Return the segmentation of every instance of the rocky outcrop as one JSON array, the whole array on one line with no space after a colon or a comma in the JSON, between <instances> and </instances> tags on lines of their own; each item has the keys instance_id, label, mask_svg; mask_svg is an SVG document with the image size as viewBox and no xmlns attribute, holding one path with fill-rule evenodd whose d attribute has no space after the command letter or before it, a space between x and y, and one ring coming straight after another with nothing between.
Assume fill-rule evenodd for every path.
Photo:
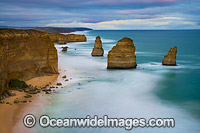
<instances>
[{"instance_id":1,"label":"rocky outcrop","mask_svg":"<svg viewBox=\"0 0 200 133\"><path fill-rule=\"evenodd\" d=\"M62 47L62 51L65 52L67 51L68 47L67 45L66 47Z\"/></svg>"},{"instance_id":2,"label":"rocky outcrop","mask_svg":"<svg viewBox=\"0 0 200 133\"><path fill-rule=\"evenodd\" d=\"M123 69L136 68L137 64L136 64L135 47L132 39L128 38L129 37L125 37L118 41L118 43L112 48L113 49L109 51L107 59L107 68L110 69Z\"/></svg>"},{"instance_id":3,"label":"rocky outcrop","mask_svg":"<svg viewBox=\"0 0 200 133\"><path fill-rule=\"evenodd\" d=\"M49 35L51 39L54 43L61 44L66 44L68 42L83 42L87 41L86 36L84 35L74 34L70 34L66 35L57 33L49 33Z\"/></svg>"},{"instance_id":4,"label":"rocky outcrop","mask_svg":"<svg viewBox=\"0 0 200 133\"><path fill-rule=\"evenodd\" d=\"M66 44L67 42L67 36L63 34L55 33L54 34L52 33L50 34L49 35L50 39L55 43L60 44Z\"/></svg>"},{"instance_id":5,"label":"rocky outcrop","mask_svg":"<svg viewBox=\"0 0 200 133\"><path fill-rule=\"evenodd\" d=\"M176 46L171 48L170 47L170 51L169 49L168 55L164 56L164 58L162 62L163 65L174 66L176 65L176 59L177 47Z\"/></svg>"},{"instance_id":6,"label":"rocky outcrop","mask_svg":"<svg viewBox=\"0 0 200 133\"><path fill-rule=\"evenodd\" d=\"M86 36L84 35L73 34L69 34L65 36L67 36L67 42L83 42L87 41Z\"/></svg>"},{"instance_id":7,"label":"rocky outcrop","mask_svg":"<svg viewBox=\"0 0 200 133\"><path fill-rule=\"evenodd\" d=\"M95 42L93 50L91 54L93 56L103 56L104 52L103 48L102 47L102 42L100 37L98 36L97 35Z\"/></svg>"},{"instance_id":8,"label":"rocky outcrop","mask_svg":"<svg viewBox=\"0 0 200 133\"><path fill-rule=\"evenodd\" d=\"M58 60L57 51L55 47L48 34L40 31L34 30L26 30L6 29L1 29L0 32L0 95L6 90L9 88L8 85L10 80L12 79L16 79L25 80L38 76L45 75L51 73L57 73L58 71Z\"/></svg>"}]
</instances>

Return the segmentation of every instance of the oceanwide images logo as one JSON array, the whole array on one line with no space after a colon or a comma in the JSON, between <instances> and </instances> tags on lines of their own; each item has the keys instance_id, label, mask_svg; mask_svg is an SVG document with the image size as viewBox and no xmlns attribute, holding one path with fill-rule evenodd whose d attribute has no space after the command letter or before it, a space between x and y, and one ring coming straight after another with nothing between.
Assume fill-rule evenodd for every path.
<instances>
[{"instance_id":1,"label":"oceanwide images logo","mask_svg":"<svg viewBox=\"0 0 200 133\"><path fill-rule=\"evenodd\" d=\"M24 125L28 128L30 128L34 127L36 123L36 119L34 115L30 114L28 114L24 117L23 121Z\"/></svg>"},{"instance_id":2,"label":"oceanwide images logo","mask_svg":"<svg viewBox=\"0 0 200 133\"><path fill-rule=\"evenodd\" d=\"M42 115L39 119L39 125L44 128L49 127L60 127L71 128L76 127L74 128L88 127L97 128L95 127L114 128L125 128L126 130L130 130L133 128L142 127L158 127L171 128L175 127L175 122L174 118L152 118L148 120L147 120L144 118L110 118L106 115L105 115L101 118L99 118L96 114L93 118L89 115L86 116L86 118L51 118L47 115ZM31 114L27 114L24 118L23 120L24 124L27 128L31 128L35 126L36 122L36 118L35 116Z\"/></svg>"}]
</instances>

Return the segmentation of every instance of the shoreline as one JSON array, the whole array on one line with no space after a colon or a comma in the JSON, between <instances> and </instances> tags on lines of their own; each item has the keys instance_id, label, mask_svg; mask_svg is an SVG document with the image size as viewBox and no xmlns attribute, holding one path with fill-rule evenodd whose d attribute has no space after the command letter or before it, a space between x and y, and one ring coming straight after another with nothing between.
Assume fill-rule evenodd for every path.
<instances>
[{"instance_id":1,"label":"shoreline","mask_svg":"<svg viewBox=\"0 0 200 133\"><path fill-rule=\"evenodd\" d=\"M11 90L13 91L11 92L16 94L16 96L11 96L3 100L5 103L0 105L0 119L1 117L0 124L1 125L0 132L2 132L13 133L18 132L22 133L33 132L37 131L37 129L33 127L34 128L28 128L24 126L23 121L24 116L28 114L33 114L36 118L37 119L39 118L39 114L48 104L48 103L52 100L48 97L54 94L54 92L56 92L62 89L65 89L73 84L70 81L72 79L68 79L67 75L73 76L72 75L73 69L72 71L67 68L67 71L62 68L60 69L59 70L59 74L54 74L50 76L46 76L36 77L26 81L24 81L28 84L32 84L30 85L40 87L44 87L48 84L50 85L46 88L50 88L53 86L52 90L56 90L49 94L45 94L45 92L42 92L37 94L33 94L31 98L25 98L24 96L28 94L24 92L20 92L16 90ZM15 104L14 101L17 97L21 101L25 100L28 102L24 103L21 103ZM60 86L55 85L58 83L58 82L63 84ZM4 104L9 101L12 105L8 104ZM62 77L66 75L66 79ZM65 81L67 78L69 81Z\"/></svg>"},{"instance_id":2,"label":"shoreline","mask_svg":"<svg viewBox=\"0 0 200 133\"><path fill-rule=\"evenodd\" d=\"M16 94L16 96L11 96L3 100L3 101L11 103L9 104L0 104L0 109L1 107L0 113L0 117L1 119L0 124L2 127L0 130L0 132L29 132L32 130L28 128L26 128L23 124L23 119L26 114L32 114L37 115L42 109L45 105L47 105L49 100L44 92L43 92L36 94L32 94L30 98L23 97L27 95L27 93L18 91L16 90L11 90L13 91L11 92ZM55 74L51 76L47 76L37 77L33 78L25 82L32 85L33 86L43 87L50 82L54 83L56 82L59 75L57 74ZM13 101L17 98L21 101L27 101L24 103L21 102L17 104Z\"/></svg>"},{"instance_id":3,"label":"shoreline","mask_svg":"<svg viewBox=\"0 0 200 133\"><path fill-rule=\"evenodd\" d=\"M12 133L18 132L22 133L33 132L38 132L38 130L36 127L36 126L32 128L26 128L23 123L23 119L25 115L29 114L33 114L36 118L37 121L40 116L40 114L45 107L48 106L48 105L51 100L49 96L54 95L54 91L53 93L47 94L43 93L39 93L38 97L37 95L33 97L33 102L30 104L24 105L23 107L19 107L18 113L18 117L16 117L16 121L13 123L12 128ZM75 71L68 68L66 70L60 66L59 73L60 74L55 74L50 77L48 76L42 77L38 77L31 79L27 81L26 82L33 85L38 85L36 86L42 85L44 86L50 82L51 82L50 86L48 87L49 89L51 85L52 86L56 87L54 88L55 92L61 91L59 90L65 89L70 86L73 85L73 81L71 84L70 80L71 80L68 76L72 77L72 72ZM55 84L59 83L57 82L62 83L62 86L58 86ZM62 77L66 75L66 79ZM69 81L66 81L64 80L69 79ZM47 79L49 80L44 80L44 78ZM13 110L13 114L15 114ZM41 82L38 82L39 81ZM44 82L45 81L47 82Z\"/></svg>"},{"instance_id":4,"label":"shoreline","mask_svg":"<svg viewBox=\"0 0 200 133\"><path fill-rule=\"evenodd\" d=\"M11 96L1 101L5 101L2 105L0 102L0 126L1 124L0 132L8 132L6 133L19 132L23 133L32 132L37 132L38 129L34 127L32 128L28 128L24 126L23 121L24 116L28 114L33 114L36 118L36 122L40 116L39 116L42 111L48 104L51 100L49 96L54 95L53 93L67 88L75 83L74 80L71 82L73 76L76 72L77 71L68 67L64 67L61 62L62 62L62 56L58 53L58 57L59 59L58 64L58 68L59 74L53 74L49 76L45 76L35 77L29 80L25 81L27 84L37 88L42 92L35 94L30 94L23 91L23 92L16 90L11 90L12 93L16 94L15 96ZM51 89L50 93L46 93L46 91L42 91L43 86L47 89ZM33 97L27 98L23 97L27 95L27 94L32 96ZM15 99L19 99L19 103L14 103ZM61 83L61 85L57 85L57 83ZM55 46L57 50L58 51L58 49L55 44ZM64 79L63 76L67 76ZM5 103L9 102L9 104Z\"/></svg>"}]
</instances>

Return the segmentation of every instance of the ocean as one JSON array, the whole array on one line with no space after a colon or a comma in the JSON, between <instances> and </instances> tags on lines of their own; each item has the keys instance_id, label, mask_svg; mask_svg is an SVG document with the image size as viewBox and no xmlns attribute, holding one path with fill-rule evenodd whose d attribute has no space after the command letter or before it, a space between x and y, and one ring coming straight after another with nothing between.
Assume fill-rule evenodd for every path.
<instances>
[{"instance_id":1,"label":"ocean","mask_svg":"<svg viewBox=\"0 0 200 133\"><path fill-rule=\"evenodd\" d=\"M189 133L196 133L200 132L200 30L125 30L93 30L91 31L74 32L77 34L85 34L87 37L87 42L77 42L65 44L69 47L67 52L62 52L61 50L64 45L56 45L59 56L59 67L68 70L73 70L72 74L67 76L72 84L70 87L63 88L56 93L49 96L51 100L47 107L44 108L40 115L48 115L52 118L84 118L88 115L92 116L97 115L100 117L107 115L111 118L175 118L175 128L160 128L156 127L142 128L138 127L128 131L123 128L54 128L50 127L46 128L42 128L37 123L36 128L41 132L46 132L93 133L123 133L127 132L142 133ZM136 49L137 69L121 70L107 70L107 52L123 37L128 37L133 39ZM177 46L177 66L162 66L162 60L172 46ZM96 36L100 36L102 40L104 51L104 57L92 57L91 54Z\"/></svg>"}]
</instances>

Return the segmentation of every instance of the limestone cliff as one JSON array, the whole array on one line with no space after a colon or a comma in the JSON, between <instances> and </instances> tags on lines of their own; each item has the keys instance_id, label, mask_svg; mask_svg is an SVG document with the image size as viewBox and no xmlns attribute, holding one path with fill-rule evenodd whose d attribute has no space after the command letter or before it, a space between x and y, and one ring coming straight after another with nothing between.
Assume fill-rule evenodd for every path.
<instances>
[{"instance_id":1,"label":"limestone cliff","mask_svg":"<svg viewBox=\"0 0 200 133\"><path fill-rule=\"evenodd\" d=\"M171 48L170 47L170 51L169 49L168 55L164 56L164 58L162 62L163 65L174 66L176 65L176 59L177 47L176 46Z\"/></svg>"},{"instance_id":2,"label":"limestone cliff","mask_svg":"<svg viewBox=\"0 0 200 133\"><path fill-rule=\"evenodd\" d=\"M6 29L0 29L0 96L4 90L8 89L8 84L11 78L12 79L17 79L24 80L32 78L37 76L44 75L48 73L57 73L58 71L58 60L57 51L53 43L50 39L48 34L40 31L34 30L26 30Z\"/></svg>"},{"instance_id":3,"label":"limestone cliff","mask_svg":"<svg viewBox=\"0 0 200 133\"><path fill-rule=\"evenodd\" d=\"M60 44L66 44L67 42L67 36L63 34L55 33L50 33L49 35L51 40L55 43Z\"/></svg>"},{"instance_id":4,"label":"limestone cliff","mask_svg":"<svg viewBox=\"0 0 200 133\"><path fill-rule=\"evenodd\" d=\"M66 35L57 33L49 33L50 38L54 43L61 44L66 44L68 42L85 42L87 40L85 35L74 34L70 34Z\"/></svg>"},{"instance_id":5,"label":"limestone cliff","mask_svg":"<svg viewBox=\"0 0 200 133\"><path fill-rule=\"evenodd\" d=\"M135 47L132 39L128 38L129 37L125 37L118 41L118 43L112 48L113 49L109 51L107 59L107 68L110 69L121 69L136 68L137 64L136 64Z\"/></svg>"},{"instance_id":6,"label":"limestone cliff","mask_svg":"<svg viewBox=\"0 0 200 133\"><path fill-rule=\"evenodd\" d=\"M91 54L93 56L103 56L104 52L103 48L102 47L102 42L100 37L98 36L97 35L95 42L93 50Z\"/></svg>"},{"instance_id":7,"label":"limestone cliff","mask_svg":"<svg viewBox=\"0 0 200 133\"><path fill-rule=\"evenodd\" d=\"M83 42L87 41L86 36L84 35L72 34L68 34L67 37L67 42Z\"/></svg>"}]
</instances>

